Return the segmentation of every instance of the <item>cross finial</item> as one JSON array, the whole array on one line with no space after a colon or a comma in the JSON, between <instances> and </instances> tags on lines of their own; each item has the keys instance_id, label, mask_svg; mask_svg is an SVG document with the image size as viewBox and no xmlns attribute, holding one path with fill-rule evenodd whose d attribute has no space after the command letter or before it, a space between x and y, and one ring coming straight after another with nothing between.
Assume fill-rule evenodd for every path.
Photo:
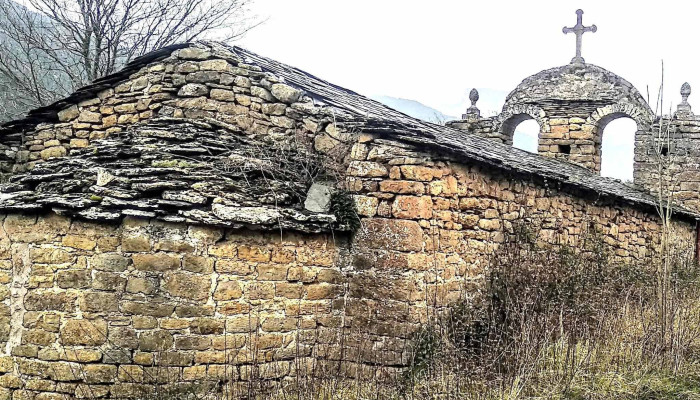
<instances>
[{"instance_id":1,"label":"cross finial","mask_svg":"<svg viewBox=\"0 0 700 400\"><path fill-rule=\"evenodd\" d=\"M595 33L597 30L596 24L589 27L585 27L582 22L582 18L583 12L580 8L576 11L577 17L577 24L573 27L563 27L563 34L571 33L575 33L576 37L576 56L572 59L571 64L582 64L585 62L581 55L581 51L582 35L587 32L591 32Z\"/></svg>"}]
</instances>

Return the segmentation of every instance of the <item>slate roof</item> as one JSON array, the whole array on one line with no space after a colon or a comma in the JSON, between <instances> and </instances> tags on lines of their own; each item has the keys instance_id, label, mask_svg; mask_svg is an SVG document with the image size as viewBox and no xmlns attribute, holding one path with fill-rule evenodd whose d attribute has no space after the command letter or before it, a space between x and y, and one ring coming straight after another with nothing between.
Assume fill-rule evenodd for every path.
<instances>
[{"instance_id":1,"label":"slate roof","mask_svg":"<svg viewBox=\"0 0 700 400\"><path fill-rule=\"evenodd\" d=\"M592 193L597 196L613 198L634 205L655 208L657 203L656 197L636 186L624 183L616 179L601 176L585 168L563 161L545 157L485 138L469 134L453 128L434 124L413 118L371 99L318 78L301 70L258 55L250 51L237 47L229 47L231 51L252 60L255 64L282 77L288 82L305 90L317 103L329 105L338 110L339 115L344 112L352 116L346 117L350 124L359 126L363 131L384 134L390 137L450 153L468 160L501 169L533 176ZM684 208L676 207L677 213L697 220L700 215Z\"/></svg>"},{"instance_id":2,"label":"slate roof","mask_svg":"<svg viewBox=\"0 0 700 400\"><path fill-rule=\"evenodd\" d=\"M94 140L89 147L72 151L70 156L39 163L30 172L13 176L10 183L0 186L0 208L9 211L38 211L50 208L61 214L72 215L91 220L115 221L124 216L156 218L172 222L185 222L237 228L248 227L275 229L279 228L316 232L334 228L342 231L347 227L336 225L334 215L304 211L299 208L308 186L293 170L304 167L284 160L296 159L297 149L283 148L273 150L265 156L259 152L260 139L246 135L239 129L228 124L171 118L154 118L143 124L133 125L124 132L106 139Z\"/></svg>"},{"instance_id":3,"label":"slate roof","mask_svg":"<svg viewBox=\"0 0 700 400\"><path fill-rule=\"evenodd\" d=\"M316 215L298 210L293 205L265 209L274 210L266 221L252 221L245 215L231 215L229 206L195 202L186 196L193 195L195 200L202 182L212 182L232 194L245 207L268 207L255 192L218 172L210 166L203 166L153 170L145 167L144 161L157 156L144 143L156 144L159 149L176 159L184 144L177 136L191 138L193 146L217 147L216 137L223 129L207 123L181 120L160 119L143 126L134 126L123 136L95 142L86 150L62 159L42 163L31 172L13 177L12 183L0 188L0 210L33 210L51 208L62 210L90 219L116 219L123 215L146 215L174 221L186 221L225 226L260 225L296 227L307 226L306 230L319 231L332 222L331 215ZM580 190L594 196L622 202L652 211L657 203L655 197L638 188L613 179L603 177L576 165L530 153L491 140L413 118L354 92L323 80L301 70L256 54L239 47L207 42L193 45L213 47L215 56L243 60L283 79L287 83L302 89L319 105L327 106L341 124L441 152L445 152L464 160L558 184L565 188ZM101 79L53 105L32 111L27 118L7 123L0 131L0 142L16 141L21 131L30 129L38 123L57 121L57 111L80 100L94 97L97 92L113 85L149 63L168 56L175 50L192 44L182 44L165 48L134 60L122 71ZM125 192L122 197L106 193L95 184L98 172L102 177L115 176L123 180ZM676 214L691 219L699 219L700 215L678 207ZM229 135L232 142L224 144L229 148L242 145L234 135ZM165 132L159 136L143 135L150 130ZM156 187L165 175L167 187ZM71 193L65 193L67 185L77 185ZM89 180L80 178L90 170ZM111 198L106 203L102 195Z\"/></svg>"}]
</instances>

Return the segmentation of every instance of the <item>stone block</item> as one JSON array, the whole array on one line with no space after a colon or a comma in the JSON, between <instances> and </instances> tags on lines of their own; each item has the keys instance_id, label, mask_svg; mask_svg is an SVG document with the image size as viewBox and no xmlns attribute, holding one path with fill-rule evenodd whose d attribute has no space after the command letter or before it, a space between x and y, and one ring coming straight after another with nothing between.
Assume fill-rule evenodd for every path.
<instances>
[{"instance_id":1,"label":"stone block","mask_svg":"<svg viewBox=\"0 0 700 400\"><path fill-rule=\"evenodd\" d=\"M100 113L96 112L92 112L87 110L82 110L78 116L78 121L81 122L90 123L94 123L98 124L101 123L102 116Z\"/></svg>"},{"instance_id":2,"label":"stone block","mask_svg":"<svg viewBox=\"0 0 700 400\"><path fill-rule=\"evenodd\" d=\"M104 313L115 312L119 310L118 297L115 293L107 292L86 292L81 294L80 307L81 311L97 313Z\"/></svg>"},{"instance_id":3,"label":"stone block","mask_svg":"<svg viewBox=\"0 0 700 400\"><path fill-rule=\"evenodd\" d=\"M73 105L69 107L62 110L58 112L58 118L60 122L64 122L72 120L76 118L81 113L76 105Z\"/></svg>"},{"instance_id":4,"label":"stone block","mask_svg":"<svg viewBox=\"0 0 700 400\"><path fill-rule=\"evenodd\" d=\"M171 316L175 309L175 305L168 304L149 302L148 303L129 301L124 301L120 304L120 308L124 313L144 316L161 317Z\"/></svg>"},{"instance_id":5,"label":"stone block","mask_svg":"<svg viewBox=\"0 0 700 400\"><path fill-rule=\"evenodd\" d=\"M256 267L258 281L259 280L272 281L279 281L286 280L287 275L289 267L287 265L273 264L261 264Z\"/></svg>"},{"instance_id":6,"label":"stone block","mask_svg":"<svg viewBox=\"0 0 700 400\"><path fill-rule=\"evenodd\" d=\"M178 336L175 340L175 348L179 350L206 350L211 348L211 338L207 336Z\"/></svg>"},{"instance_id":7,"label":"stone block","mask_svg":"<svg viewBox=\"0 0 700 400\"><path fill-rule=\"evenodd\" d=\"M88 364L81 368L84 374L84 379L86 383L90 384L107 383L114 382L117 376L117 367L113 365L99 364Z\"/></svg>"},{"instance_id":8,"label":"stone block","mask_svg":"<svg viewBox=\"0 0 700 400\"><path fill-rule=\"evenodd\" d=\"M177 64L175 67L175 72L182 73L186 74L187 73L195 72L199 70L199 63L191 61L188 61Z\"/></svg>"},{"instance_id":9,"label":"stone block","mask_svg":"<svg viewBox=\"0 0 700 400\"><path fill-rule=\"evenodd\" d=\"M14 369L14 362L11 356L0 356L0 373L5 373L12 372Z\"/></svg>"},{"instance_id":10,"label":"stone block","mask_svg":"<svg viewBox=\"0 0 700 400\"><path fill-rule=\"evenodd\" d=\"M89 288L92 282L91 271L83 269L84 270L67 270L58 272L56 281L59 287L65 289L82 289Z\"/></svg>"},{"instance_id":11,"label":"stone block","mask_svg":"<svg viewBox=\"0 0 700 400\"><path fill-rule=\"evenodd\" d=\"M478 224L479 228L483 229L484 230L491 231L500 230L501 228L501 221L499 220L495 220L481 219Z\"/></svg>"},{"instance_id":12,"label":"stone block","mask_svg":"<svg viewBox=\"0 0 700 400\"><path fill-rule=\"evenodd\" d=\"M192 300L203 300L208 298L212 281L208 275L202 275L183 272L169 272L165 275L163 289L172 296L184 298Z\"/></svg>"},{"instance_id":13,"label":"stone block","mask_svg":"<svg viewBox=\"0 0 700 400\"><path fill-rule=\"evenodd\" d=\"M271 254L270 250L265 247L242 245L238 247L238 257L243 260L246 260L254 262L266 262L270 261Z\"/></svg>"},{"instance_id":14,"label":"stone block","mask_svg":"<svg viewBox=\"0 0 700 400\"><path fill-rule=\"evenodd\" d=\"M190 332L194 334L206 335L219 334L224 334L224 321L218 319L210 318L196 318L191 322L190 327Z\"/></svg>"},{"instance_id":15,"label":"stone block","mask_svg":"<svg viewBox=\"0 0 700 400\"><path fill-rule=\"evenodd\" d=\"M130 277L127 281L125 290L130 293L154 294L157 289L157 280L154 278Z\"/></svg>"},{"instance_id":16,"label":"stone block","mask_svg":"<svg viewBox=\"0 0 700 400\"><path fill-rule=\"evenodd\" d=\"M342 294L343 291L341 286L337 285L325 284L313 284L305 286L305 293L306 291L305 300L316 300L333 299Z\"/></svg>"},{"instance_id":17,"label":"stone block","mask_svg":"<svg viewBox=\"0 0 700 400\"><path fill-rule=\"evenodd\" d=\"M395 217L405 219L428 219L432 217L433 200L428 196L398 196L393 203L392 208L392 213Z\"/></svg>"},{"instance_id":18,"label":"stone block","mask_svg":"<svg viewBox=\"0 0 700 400\"><path fill-rule=\"evenodd\" d=\"M92 282L93 288L98 290L115 291L119 291L123 290L126 282L126 278L117 273L113 273L100 271L94 271L94 277Z\"/></svg>"},{"instance_id":19,"label":"stone block","mask_svg":"<svg viewBox=\"0 0 700 400\"><path fill-rule=\"evenodd\" d=\"M212 89L210 95L211 98L215 100L222 101L235 101L235 94L233 91L221 89Z\"/></svg>"},{"instance_id":20,"label":"stone block","mask_svg":"<svg viewBox=\"0 0 700 400\"><path fill-rule=\"evenodd\" d=\"M117 375L119 382L128 383L139 383L144 381L144 367L137 365L119 365Z\"/></svg>"},{"instance_id":21,"label":"stone block","mask_svg":"<svg viewBox=\"0 0 700 400\"><path fill-rule=\"evenodd\" d=\"M201 70L212 71L221 71L221 72L229 70L232 66L226 60L220 59L211 59L213 60L208 60L200 62L199 66Z\"/></svg>"},{"instance_id":22,"label":"stone block","mask_svg":"<svg viewBox=\"0 0 700 400\"><path fill-rule=\"evenodd\" d=\"M271 115L278 115L276 116L284 115L286 111L287 107L285 104L281 103L265 103L261 105L261 110L264 114Z\"/></svg>"},{"instance_id":23,"label":"stone block","mask_svg":"<svg viewBox=\"0 0 700 400\"><path fill-rule=\"evenodd\" d=\"M422 182L409 181L387 180L379 183L379 190L383 192L395 193L400 194L425 194L425 186Z\"/></svg>"},{"instance_id":24,"label":"stone block","mask_svg":"<svg viewBox=\"0 0 700 400\"><path fill-rule=\"evenodd\" d=\"M89 142L87 139L75 138L71 139L69 144L71 148L77 149L78 148L85 148L89 146Z\"/></svg>"},{"instance_id":25,"label":"stone block","mask_svg":"<svg viewBox=\"0 0 700 400\"><path fill-rule=\"evenodd\" d=\"M226 364L229 358L233 356L223 351L199 351L194 354L194 362L198 364Z\"/></svg>"},{"instance_id":26,"label":"stone block","mask_svg":"<svg viewBox=\"0 0 700 400\"><path fill-rule=\"evenodd\" d=\"M60 335L62 344L66 346L78 345L91 346L97 346L106 342L107 338L107 325L105 321L100 319L91 320L85 319L69 319L65 324L61 330Z\"/></svg>"},{"instance_id":27,"label":"stone block","mask_svg":"<svg viewBox=\"0 0 700 400\"><path fill-rule=\"evenodd\" d=\"M190 321L186 319L172 318L160 319L160 325L161 329L172 330L181 330L189 328L190 324Z\"/></svg>"},{"instance_id":28,"label":"stone block","mask_svg":"<svg viewBox=\"0 0 700 400\"><path fill-rule=\"evenodd\" d=\"M251 90L251 95L258 98L268 102L273 102L275 101L275 97L266 89L258 86L253 86L249 89Z\"/></svg>"},{"instance_id":29,"label":"stone block","mask_svg":"<svg viewBox=\"0 0 700 400\"><path fill-rule=\"evenodd\" d=\"M113 346L117 346L117 348L128 352L128 349L134 349L138 348L139 344L139 340L136 332L133 328L129 327L123 327L111 327L109 330L109 336L108 334L109 341Z\"/></svg>"},{"instance_id":30,"label":"stone block","mask_svg":"<svg viewBox=\"0 0 700 400\"><path fill-rule=\"evenodd\" d=\"M242 289L238 281L219 281L214 292L213 296L214 300L221 301L231 300L240 298L243 294Z\"/></svg>"},{"instance_id":31,"label":"stone block","mask_svg":"<svg viewBox=\"0 0 700 400\"><path fill-rule=\"evenodd\" d=\"M61 359L66 361L86 363L95 362L102 360L102 352L98 350L93 349L77 348L72 349L64 350L59 353Z\"/></svg>"},{"instance_id":32,"label":"stone block","mask_svg":"<svg viewBox=\"0 0 700 400\"><path fill-rule=\"evenodd\" d=\"M214 315L214 307L210 305L178 305L175 311L177 316L181 318L189 318L206 316L210 316Z\"/></svg>"},{"instance_id":33,"label":"stone block","mask_svg":"<svg viewBox=\"0 0 700 400\"><path fill-rule=\"evenodd\" d=\"M42 290L30 290L26 295L24 301L25 308L30 311L59 311L68 312L73 311L75 307L76 295L71 293L61 292L57 292Z\"/></svg>"},{"instance_id":34,"label":"stone block","mask_svg":"<svg viewBox=\"0 0 700 400\"><path fill-rule=\"evenodd\" d=\"M232 258L236 257L237 252L238 244L233 242L222 242L217 244L210 247L208 253L217 257Z\"/></svg>"},{"instance_id":35,"label":"stone block","mask_svg":"<svg viewBox=\"0 0 700 400\"><path fill-rule=\"evenodd\" d=\"M378 218L368 218L362 220L362 228L357 232L356 244L361 247L380 249L394 249L400 251L421 251L423 247L423 231L417 221L398 220Z\"/></svg>"},{"instance_id":36,"label":"stone block","mask_svg":"<svg viewBox=\"0 0 700 400\"><path fill-rule=\"evenodd\" d=\"M317 269L315 268L303 266L290 266L288 271L287 280L293 282L299 281L307 283L315 281L317 276Z\"/></svg>"},{"instance_id":37,"label":"stone block","mask_svg":"<svg viewBox=\"0 0 700 400\"><path fill-rule=\"evenodd\" d=\"M570 130L568 125L562 125L560 126L552 126L550 132L552 136L550 137L559 138L563 138L565 134L567 134Z\"/></svg>"},{"instance_id":38,"label":"stone block","mask_svg":"<svg viewBox=\"0 0 700 400\"><path fill-rule=\"evenodd\" d=\"M22 344L32 344L42 346L48 346L52 344L56 339L55 334L41 329L29 329L22 332Z\"/></svg>"},{"instance_id":39,"label":"stone block","mask_svg":"<svg viewBox=\"0 0 700 400\"><path fill-rule=\"evenodd\" d=\"M65 246L83 250L93 250L96 245L96 241L86 237L74 235L65 235L62 240L62 244Z\"/></svg>"},{"instance_id":40,"label":"stone block","mask_svg":"<svg viewBox=\"0 0 700 400\"><path fill-rule=\"evenodd\" d=\"M333 266L335 261L335 248L317 248L302 246L297 249L297 261L305 265L320 266Z\"/></svg>"},{"instance_id":41,"label":"stone block","mask_svg":"<svg viewBox=\"0 0 700 400\"><path fill-rule=\"evenodd\" d=\"M30 251L30 256L31 260L35 263L52 264L61 264L68 263L73 261L73 255L65 250L54 247L39 247L37 248L32 248Z\"/></svg>"},{"instance_id":42,"label":"stone block","mask_svg":"<svg viewBox=\"0 0 700 400\"><path fill-rule=\"evenodd\" d=\"M364 177L373 178L384 177L388 176L388 171L386 167L380 163L368 161L351 161L347 170L347 174L351 176Z\"/></svg>"},{"instance_id":43,"label":"stone block","mask_svg":"<svg viewBox=\"0 0 700 400\"><path fill-rule=\"evenodd\" d=\"M183 368L182 379L185 381L202 381L208 377L207 372L207 365L195 365L195 366Z\"/></svg>"},{"instance_id":44,"label":"stone block","mask_svg":"<svg viewBox=\"0 0 700 400\"><path fill-rule=\"evenodd\" d=\"M158 353L156 361L158 365L163 366L177 366L182 367L192 365L194 357L194 353L190 352L181 351L175 352L170 352L169 351Z\"/></svg>"},{"instance_id":45,"label":"stone block","mask_svg":"<svg viewBox=\"0 0 700 400\"><path fill-rule=\"evenodd\" d=\"M169 238L164 238L158 241L154 247L156 251L170 251L178 253L189 253L193 251L194 247L191 243L186 240L181 239L172 237L167 237Z\"/></svg>"},{"instance_id":46,"label":"stone block","mask_svg":"<svg viewBox=\"0 0 700 400\"><path fill-rule=\"evenodd\" d=\"M118 113L125 114L123 113L131 114L136 112L136 104L134 103L124 103L122 104L117 105L114 107L114 111Z\"/></svg>"},{"instance_id":47,"label":"stone block","mask_svg":"<svg viewBox=\"0 0 700 400\"><path fill-rule=\"evenodd\" d=\"M187 82L204 83L217 83L220 81L221 73L217 71L203 71L199 71L187 74L185 78Z\"/></svg>"},{"instance_id":48,"label":"stone block","mask_svg":"<svg viewBox=\"0 0 700 400\"><path fill-rule=\"evenodd\" d=\"M90 264L94 269L103 271L118 272L122 272L126 270L131 263L131 259L128 258L116 253L104 253L93 256L90 260Z\"/></svg>"},{"instance_id":49,"label":"stone block","mask_svg":"<svg viewBox=\"0 0 700 400\"><path fill-rule=\"evenodd\" d=\"M276 83L271 86L271 94L280 101L284 103L290 104L298 101L303 93L301 90L297 89L285 84L280 83Z\"/></svg>"},{"instance_id":50,"label":"stone block","mask_svg":"<svg viewBox=\"0 0 700 400\"><path fill-rule=\"evenodd\" d=\"M152 316L134 315L132 318L132 324L134 329L144 330L145 329L152 329L158 327L158 320Z\"/></svg>"},{"instance_id":51,"label":"stone block","mask_svg":"<svg viewBox=\"0 0 700 400\"><path fill-rule=\"evenodd\" d=\"M288 264L293 262L295 258L295 252L293 248L275 248L272 253L271 260L272 262L280 264Z\"/></svg>"},{"instance_id":52,"label":"stone block","mask_svg":"<svg viewBox=\"0 0 700 400\"><path fill-rule=\"evenodd\" d=\"M442 176L442 171L438 169L423 166L415 165L404 165L400 166L401 172L404 178L408 180L419 181L430 181L434 178Z\"/></svg>"},{"instance_id":53,"label":"stone block","mask_svg":"<svg viewBox=\"0 0 700 400\"><path fill-rule=\"evenodd\" d=\"M261 282L257 281L249 284L246 288L245 294L247 295L250 300L257 300L270 299L274 298L274 282Z\"/></svg>"},{"instance_id":54,"label":"stone block","mask_svg":"<svg viewBox=\"0 0 700 400\"><path fill-rule=\"evenodd\" d=\"M236 315L247 314L251 311L251 307L249 303L241 301L218 301L216 311L222 315Z\"/></svg>"},{"instance_id":55,"label":"stone block","mask_svg":"<svg viewBox=\"0 0 700 400\"><path fill-rule=\"evenodd\" d=\"M154 385L131 383L119 383L110 386L109 391L112 398L120 398L124 399L129 398L152 398L156 392L156 388Z\"/></svg>"},{"instance_id":56,"label":"stone block","mask_svg":"<svg viewBox=\"0 0 700 400\"><path fill-rule=\"evenodd\" d=\"M304 204L305 209L317 213L327 213L330 208L330 204L331 196L334 190L334 188L330 185L318 183L313 183L308 191Z\"/></svg>"},{"instance_id":57,"label":"stone block","mask_svg":"<svg viewBox=\"0 0 700 400\"><path fill-rule=\"evenodd\" d=\"M134 266L137 270L151 272L163 272L176 269L180 267L180 258L179 256L162 253L156 253L152 254L134 254L132 258Z\"/></svg>"},{"instance_id":58,"label":"stone block","mask_svg":"<svg viewBox=\"0 0 700 400\"><path fill-rule=\"evenodd\" d=\"M15 345L11 350L11 355L17 357L38 358L38 347L35 345Z\"/></svg>"},{"instance_id":59,"label":"stone block","mask_svg":"<svg viewBox=\"0 0 700 400\"><path fill-rule=\"evenodd\" d=\"M258 327L258 318L248 315L241 316L231 317L227 318L226 323L226 332L231 333L243 333L254 332Z\"/></svg>"},{"instance_id":60,"label":"stone block","mask_svg":"<svg viewBox=\"0 0 700 400\"><path fill-rule=\"evenodd\" d=\"M300 283L280 282L275 284L275 297L282 297L290 299L299 299L303 298L304 294L304 286Z\"/></svg>"},{"instance_id":61,"label":"stone block","mask_svg":"<svg viewBox=\"0 0 700 400\"><path fill-rule=\"evenodd\" d=\"M151 246L150 239L149 235L144 232L130 232L132 233L125 234L122 238L122 251L127 252L148 252L151 250Z\"/></svg>"},{"instance_id":62,"label":"stone block","mask_svg":"<svg viewBox=\"0 0 700 400\"><path fill-rule=\"evenodd\" d=\"M139 350L148 352L159 351L164 351L170 349L174 343L173 335L169 332L164 330L158 330L154 331L147 331L139 334L139 344L138 346Z\"/></svg>"}]
</instances>

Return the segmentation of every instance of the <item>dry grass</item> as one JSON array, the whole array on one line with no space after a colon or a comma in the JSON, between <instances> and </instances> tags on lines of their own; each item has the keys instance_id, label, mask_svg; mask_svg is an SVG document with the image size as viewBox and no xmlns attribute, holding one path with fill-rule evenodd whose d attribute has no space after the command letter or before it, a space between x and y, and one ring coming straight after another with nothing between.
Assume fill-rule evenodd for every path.
<instances>
[{"instance_id":1,"label":"dry grass","mask_svg":"<svg viewBox=\"0 0 700 400\"><path fill-rule=\"evenodd\" d=\"M467 303L455 306L451 313L434 321L416 334L412 366L402 375L390 380L353 380L331 377L307 379L280 388L269 397L275 399L475 399L700 399L700 289L696 262L688 249L675 248L670 255L672 268L665 282L660 283L656 264L627 265L616 263L601 240L592 232L589 240L577 249L544 247L534 244L536 235L523 231L504 246L494 259L488 293L482 304ZM659 299L659 286L664 288L665 298Z\"/></svg>"}]
</instances>

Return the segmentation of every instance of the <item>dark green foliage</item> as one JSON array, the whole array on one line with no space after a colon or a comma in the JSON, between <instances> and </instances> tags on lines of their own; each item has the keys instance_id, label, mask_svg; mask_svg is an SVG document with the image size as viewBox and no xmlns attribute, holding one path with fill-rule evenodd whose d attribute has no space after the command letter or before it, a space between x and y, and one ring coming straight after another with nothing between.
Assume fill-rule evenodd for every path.
<instances>
[{"instance_id":1,"label":"dark green foliage","mask_svg":"<svg viewBox=\"0 0 700 400\"><path fill-rule=\"evenodd\" d=\"M430 366L433 360L438 354L441 348L441 341L439 333L434 326L428 325L420 329L413 335L412 340L413 346L409 368L405 372L403 377L406 383L412 381L414 377L418 375Z\"/></svg>"},{"instance_id":2,"label":"dark green foliage","mask_svg":"<svg viewBox=\"0 0 700 400\"><path fill-rule=\"evenodd\" d=\"M338 225L348 227L354 234L360 227L360 219L355 206L354 200L348 192L340 190L335 192L331 196L331 203L330 210L336 217Z\"/></svg>"}]
</instances>

